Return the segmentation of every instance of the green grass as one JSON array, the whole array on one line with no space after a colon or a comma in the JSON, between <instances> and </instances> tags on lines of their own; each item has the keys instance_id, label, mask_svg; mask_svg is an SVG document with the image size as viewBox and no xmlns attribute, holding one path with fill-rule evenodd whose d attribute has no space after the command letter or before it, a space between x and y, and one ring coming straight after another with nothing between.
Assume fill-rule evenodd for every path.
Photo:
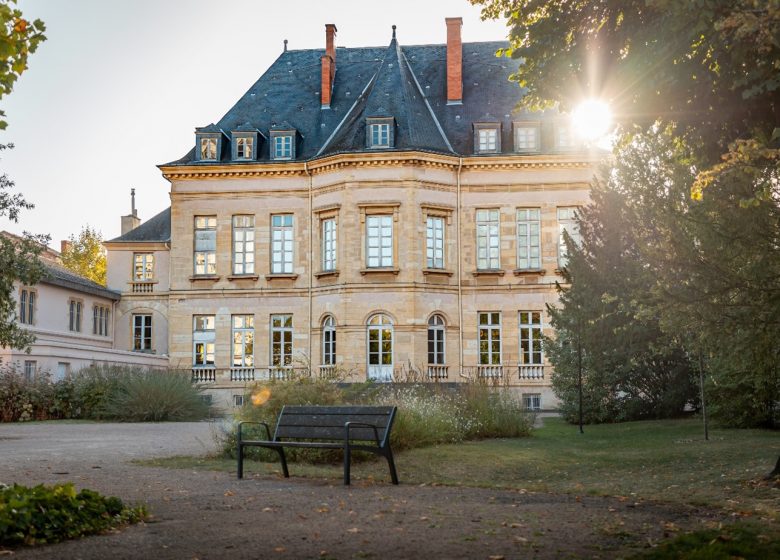
<instances>
[{"instance_id":1,"label":"green grass","mask_svg":"<svg viewBox=\"0 0 780 560\"><path fill-rule=\"evenodd\" d=\"M780 519L780 489L754 482L770 471L780 452L780 438L777 432L754 430L711 430L710 441L704 441L700 422L693 420L654 421L586 426L584 435L558 418L546 419L544 427L534 431L530 438L488 440L416 449L396 454L401 483L509 488L586 495L623 496L632 500L646 500L721 508L744 515ZM215 458L176 457L141 462L145 465L235 472L235 461ZM316 465L298 463L290 465L291 475L339 480L342 475L342 465ZM389 479L385 461L369 461L353 466L354 479L368 481ZM259 463L245 462L245 472L272 475L280 472L278 463Z\"/></svg>"}]
</instances>

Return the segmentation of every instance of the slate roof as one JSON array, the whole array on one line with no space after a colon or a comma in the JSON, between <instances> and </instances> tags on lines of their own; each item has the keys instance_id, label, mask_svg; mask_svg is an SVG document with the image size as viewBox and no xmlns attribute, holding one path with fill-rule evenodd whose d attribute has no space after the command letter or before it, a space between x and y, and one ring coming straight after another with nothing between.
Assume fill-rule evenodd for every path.
<instances>
[{"instance_id":1,"label":"slate roof","mask_svg":"<svg viewBox=\"0 0 780 560\"><path fill-rule=\"evenodd\" d=\"M496 57L496 50L508 46L506 42L462 43L463 105L446 105L446 45L400 46L394 37L388 47L336 48L336 70L330 109L322 109L320 97L322 49L296 50L285 51L230 110L213 127L228 134L242 125L254 127L267 136L270 130L286 122L299 132L296 160L305 160L334 153L374 151L365 147L365 118L382 111L397 119L395 150L415 150L473 156L473 138L472 125L487 114L502 123L504 153L511 153L512 120L516 120L515 107L522 95L522 89L508 78L518 67L518 60ZM194 147L186 156L164 165L212 164L215 162L196 162ZM257 161L269 162L268 143L261 141ZM221 163L246 164L231 161L231 149L222 149ZM545 115L536 113L531 120L545 119Z\"/></svg>"},{"instance_id":2,"label":"slate roof","mask_svg":"<svg viewBox=\"0 0 780 560\"><path fill-rule=\"evenodd\" d=\"M40 282L75 290L80 292L100 296L117 302L120 298L120 293L109 289L77 274L67 269L58 263L51 260L42 258L41 262L44 266L45 270L45 274Z\"/></svg>"},{"instance_id":3,"label":"slate roof","mask_svg":"<svg viewBox=\"0 0 780 560\"><path fill-rule=\"evenodd\" d=\"M132 230L119 237L109 240L108 243L135 242L170 242L171 236L171 209L169 207Z\"/></svg>"}]
</instances>

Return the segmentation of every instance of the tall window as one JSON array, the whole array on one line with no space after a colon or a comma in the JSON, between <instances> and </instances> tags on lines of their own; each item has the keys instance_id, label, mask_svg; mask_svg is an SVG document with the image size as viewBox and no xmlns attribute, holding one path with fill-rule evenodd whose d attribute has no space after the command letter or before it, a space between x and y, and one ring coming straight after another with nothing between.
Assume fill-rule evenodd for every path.
<instances>
[{"instance_id":1,"label":"tall window","mask_svg":"<svg viewBox=\"0 0 780 560\"><path fill-rule=\"evenodd\" d=\"M336 328L333 316L327 316L322 323L322 365L335 365L336 361Z\"/></svg>"},{"instance_id":2,"label":"tall window","mask_svg":"<svg viewBox=\"0 0 780 560\"><path fill-rule=\"evenodd\" d=\"M201 138L200 145L201 155L200 160L213 160L217 159L217 138Z\"/></svg>"},{"instance_id":3,"label":"tall window","mask_svg":"<svg viewBox=\"0 0 780 560\"><path fill-rule=\"evenodd\" d=\"M292 361L293 343L292 344L293 331L292 314L281 314L279 315L271 315L271 357L272 365L279 367L292 365Z\"/></svg>"},{"instance_id":4,"label":"tall window","mask_svg":"<svg viewBox=\"0 0 780 560\"><path fill-rule=\"evenodd\" d=\"M521 364L533 364L535 365L543 363L542 345L542 329L541 312L527 311L520 311L519 316L520 350L520 358Z\"/></svg>"},{"instance_id":5,"label":"tall window","mask_svg":"<svg viewBox=\"0 0 780 560\"><path fill-rule=\"evenodd\" d=\"M134 258L133 280L136 282L153 281L154 273L154 257L153 253L135 253Z\"/></svg>"},{"instance_id":6,"label":"tall window","mask_svg":"<svg viewBox=\"0 0 780 560\"><path fill-rule=\"evenodd\" d=\"M478 130L478 151L481 153L493 153L498 151L498 129L494 128L483 128Z\"/></svg>"},{"instance_id":7,"label":"tall window","mask_svg":"<svg viewBox=\"0 0 780 560\"><path fill-rule=\"evenodd\" d=\"M193 317L193 366L200 366L215 365L215 315L197 315Z\"/></svg>"},{"instance_id":8,"label":"tall window","mask_svg":"<svg viewBox=\"0 0 780 560\"><path fill-rule=\"evenodd\" d=\"M194 271L196 275L212 275L216 274L216 217L195 216L195 226Z\"/></svg>"},{"instance_id":9,"label":"tall window","mask_svg":"<svg viewBox=\"0 0 780 560\"><path fill-rule=\"evenodd\" d=\"M540 210L536 208L522 208L517 210L517 269L537 269L541 268L540 238Z\"/></svg>"},{"instance_id":10,"label":"tall window","mask_svg":"<svg viewBox=\"0 0 780 560\"><path fill-rule=\"evenodd\" d=\"M498 209L485 209L476 211L477 256L477 268L480 270L491 270L500 269L500 221Z\"/></svg>"},{"instance_id":11,"label":"tall window","mask_svg":"<svg viewBox=\"0 0 780 560\"><path fill-rule=\"evenodd\" d=\"M445 324L443 318L438 314L430 317L428 321L428 329L427 333L428 339L428 365L441 365L445 364Z\"/></svg>"},{"instance_id":12,"label":"tall window","mask_svg":"<svg viewBox=\"0 0 780 560\"><path fill-rule=\"evenodd\" d=\"M272 255L271 272L275 274L289 274L293 273L293 214L277 214L272 216Z\"/></svg>"},{"instance_id":13,"label":"tall window","mask_svg":"<svg viewBox=\"0 0 780 560\"><path fill-rule=\"evenodd\" d=\"M427 268L444 268L444 218L436 216L429 216L426 221L426 264Z\"/></svg>"},{"instance_id":14,"label":"tall window","mask_svg":"<svg viewBox=\"0 0 780 560\"><path fill-rule=\"evenodd\" d=\"M373 379L387 381L392 379L393 373L393 324L391 318L381 313L372 316L368 322L368 375L369 379Z\"/></svg>"},{"instance_id":15,"label":"tall window","mask_svg":"<svg viewBox=\"0 0 780 560\"><path fill-rule=\"evenodd\" d=\"M558 150L571 150L574 146L571 129L568 123L562 122L557 122L555 125L555 148Z\"/></svg>"},{"instance_id":16,"label":"tall window","mask_svg":"<svg viewBox=\"0 0 780 560\"><path fill-rule=\"evenodd\" d=\"M20 304L19 321L23 324L34 325L35 302L36 294L35 290L22 289L20 292Z\"/></svg>"},{"instance_id":17,"label":"tall window","mask_svg":"<svg viewBox=\"0 0 780 560\"><path fill-rule=\"evenodd\" d=\"M521 125L515 127L515 151L520 152L535 152L539 150L539 126L525 126Z\"/></svg>"},{"instance_id":18,"label":"tall window","mask_svg":"<svg viewBox=\"0 0 780 560\"><path fill-rule=\"evenodd\" d=\"M27 381L32 381L35 377L37 370L37 361L33 360L24 360L24 376Z\"/></svg>"},{"instance_id":19,"label":"tall window","mask_svg":"<svg viewBox=\"0 0 780 560\"><path fill-rule=\"evenodd\" d=\"M138 315L133 315L133 351L152 351L152 316L148 314L140 314Z\"/></svg>"},{"instance_id":20,"label":"tall window","mask_svg":"<svg viewBox=\"0 0 780 560\"><path fill-rule=\"evenodd\" d=\"M254 216L241 215L237 216L233 216L233 274L237 275L254 274L255 269L254 264Z\"/></svg>"},{"instance_id":21,"label":"tall window","mask_svg":"<svg viewBox=\"0 0 780 560\"><path fill-rule=\"evenodd\" d=\"M100 305L95 305L93 308L93 335L108 336L109 334L109 324L110 310L108 307Z\"/></svg>"},{"instance_id":22,"label":"tall window","mask_svg":"<svg viewBox=\"0 0 780 560\"><path fill-rule=\"evenodd\" d=\"M368 268L383 267L393 267L393 215L370 215L366 217L366 250L367 260L366 264Z\"/></svg>"},{"instance_id":23,"label":"tall window","mask_svg":"<svg viewBox=\"0 0 780 560\"><path fill-rule=\"evenodd\" d=\"M390 144L389 139L389 124L370 124L370 137L371 141L370 143L371 147L389 147Z\"/></svg>"},{"instance_id":24,"label":"tall window","mask_svg":"<svg viewBox=\"0 0 780 560\"><path fill-rule=\"evenodd\" d=\"M524 407L528 410L537 411L541 410L541 394L537 393L529 394L522 394Z\"/></svg>"},{"instance_id":25,"label":"tall window","mask_svg":"<svg viewBox=\"0 0 780 560\"><path fill-rule=\"evenodd\" d=\"M81 332L82 308L82 304L80 301L70 300L69 305L69 330L75 332Z\"/></svg>"},{"instance_id":26,"label":"tall window","mask_svg":"<svg viewBox=\"0 0 780 560\"><path fill-rule=\"evenodd\" d=\"M480 365L501 365L501 314L498 312L479 312L478 317L479 360Z\"/></svg>"},{"instance_id":27,"label":"tall window","mask_svg":"<svg viewBox=\"0 0 780 560\"><path fill-rule=\"evenodd\" d=\"M252 159L253 155L253 139L248 137L240 137L235 141L237 142L236 149L236 157L239 159Z\"/></svg>"},{"instance_id":28,"label":"tall window","mask_svg":"<svg viewBox=\"0 0 780 560\"><path fill-rule=\"evenodd\" d=\"M335 218L328 218L321 221L322 251L322 271L328 271L336 270L337 265L337 231Z\"/></svg>"},{"instance_id":29,"label":"tall window","mask_svg":"<svg viewBox=\"0 0 780 560\"><path fill-rule=\"evenodd\" d=\"M577 207L562 207L557 210L559 229L558 260L559 267L566 266L568 259L567 248L566 246L564 232L568 233L572 240L577 246L581 243L581 238L577 221Z\"/></svg>"},{"instance_id":30,"label":"tall window","mask_svg":"<svg viewBox=\"0 0 780 560\"><path fill-rule=\"evenodd\" d=\"M273 159L292 159L292 135L273 136Z\"/></svg>"},{"instance_id":31,"label":"tall window","mask_svg":"<svg viewBox=\"0 0 780 560\"><path fill-rule=\"evenodd\" d=\"M254 367L254 317L251 315L234 315L232 318L232 367Z\"/></svg>"}]
</instances>

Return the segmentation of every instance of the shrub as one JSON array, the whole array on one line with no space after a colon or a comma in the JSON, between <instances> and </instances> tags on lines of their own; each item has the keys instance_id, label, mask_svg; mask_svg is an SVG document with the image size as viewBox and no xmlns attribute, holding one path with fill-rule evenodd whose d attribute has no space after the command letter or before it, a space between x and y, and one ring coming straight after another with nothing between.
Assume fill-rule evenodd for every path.
<instances>
[{"instance_id":1,"label":"shrub","mask_svg":"<svg viewBox=\"0 0 780 560\"><path fill-rule=\"evenodd\" d=\"M125 506L118 497L105 497L94 491L83 489L77 493L72 483L51 486L39 485L31 488L19 485L5 486L0 485L0 545L10 546L23 544L28 545L51 543L106 531L119 525L138 522L145 518L146 512L143 506L131 508Z\"/></svg>"},{"instance_id":2,"label":"shrub","mask_svg":"<svg viewBox=\"0 0 780 560\"><path fill-rule=\"evenodd\" d=\"M353 384L341 387L328 381L305 379L257 385L252 389L251 396L236 416L239 421L265 421L273 432L278 415L283 405L337 405L341 404L392 405L399 407L391 435L391 446L398 450L491 437L521 437L529 434L532 422L531 416L525 413L519 400L504 388L470 383L451 388L428 384ZM285 453L291 461L302 459L315 462L340 460L341 451L287 448ZM224 455L235 458L236 436L234 426L228 428L220 437ZM247 448L246 457L271 461L278 460L278 455L269 449ZM245 426L244 433L252 436L265 437L264 429L256 426Z\"/></svg>"},{"instance_id":3,"label":"shrub","mask_svg":"<svg viewBox=\"0 0 780 560\"><path fill-rule=\"evenodd\" d=\"M147 421L173 421L200 420L209 416L210 406L202 399L202 389L192 384L190 375L185 372L148 370L120 377L115 388L110 391L105 402L104 413L105 417L113 420L142 422Z\"/></svg>"}]
</instances>

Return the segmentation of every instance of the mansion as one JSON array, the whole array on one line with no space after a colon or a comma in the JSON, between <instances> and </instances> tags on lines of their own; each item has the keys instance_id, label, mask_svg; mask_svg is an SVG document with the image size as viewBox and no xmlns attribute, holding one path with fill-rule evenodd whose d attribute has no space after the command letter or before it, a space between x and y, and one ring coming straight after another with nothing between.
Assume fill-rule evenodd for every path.
<instances>
[{"instance_id":1,"label":"mansion","mask_svg":"<svg viewBox=\"0 0 780 560\"><path fill-rule=\"evenodd\" d=\"M123 218L123 235L105 243L108 259L108 287L122 296L113 307L113 341L120 350L167 357L170 367L186 368L225 406L241 404L245 387L253 381L304 374L344 377L347 381L421 379L448 383L480 378L498 379L517 389L530 408L555 408L541 335L550 331L545 305L557 302L556 284L566 260L563 230L576 238L575 211L586 203L598 156L578 144L566 120L556 112L530 113L515 109L523 90L508 80L518 62L495 54L505 42L461 43L461 18L447 18L445 44L401 46L394 27L388 47L336 48L336 25L325 25L325 49L285 50L240 100L217 123L195 129L193 150L180 159L158 166L170 185L171 207L141 224L134 212Z\"/></svg>"}]
</instances>

